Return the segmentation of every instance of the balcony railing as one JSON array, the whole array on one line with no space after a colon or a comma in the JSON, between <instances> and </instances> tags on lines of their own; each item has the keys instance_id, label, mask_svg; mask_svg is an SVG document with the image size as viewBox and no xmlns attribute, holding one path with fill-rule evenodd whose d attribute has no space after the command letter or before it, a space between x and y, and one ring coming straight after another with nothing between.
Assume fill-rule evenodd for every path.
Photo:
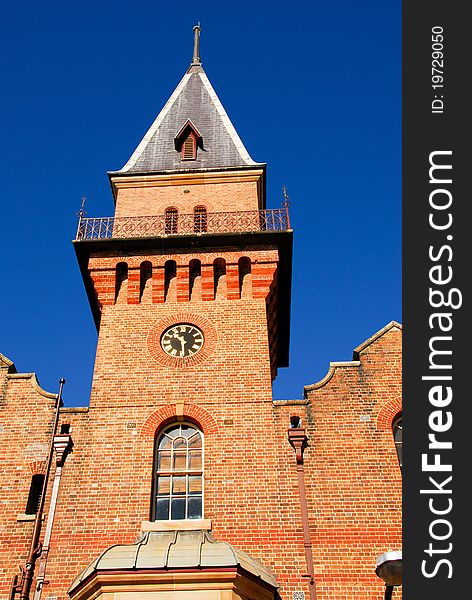
<instances>
[{"instance_id":1,"label":"balcony railing","mask_svg":"<svg viewBox=\"0 0 472 600\"><path fill-rule=\"evenodd\" d=\"M228 212L208 213L204 215L188 214L133 217L120 217L86 218L80 213L76 240L87 240L117 238L134 238L197 234L234 233L269 231L287 231L290 227L288 208L258 211Z\"/></svg>"}]
</instances>

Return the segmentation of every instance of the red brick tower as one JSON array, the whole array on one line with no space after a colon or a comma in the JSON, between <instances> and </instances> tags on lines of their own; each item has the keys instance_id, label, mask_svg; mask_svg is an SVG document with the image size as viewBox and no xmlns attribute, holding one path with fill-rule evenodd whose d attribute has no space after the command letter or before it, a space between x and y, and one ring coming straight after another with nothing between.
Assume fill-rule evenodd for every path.
<instances>
[{"instance_id":1,"label":"red brick tower","mask_svg":"<svg viewBox=\"0 0 472 600\"><path fill-rule=\"evenodd\" d=\"M267 211L265 193L265 164L255 163L249 156L207 78L198 58L198 28L194 56L191 66L125 166L109 174L116 206L114 219L81 219L75 246L99 334L89 413L92 436L101 438L89 447L96 457L96 471L82 482L88 490L95 483L98 493L107 498L106 511L99 509L93 524L88 514L84 534L99 527L105 536L93 554L118 540L130 543L142 527L142 531L205 530L247 552L257 547L258 558L271 562L269 546L259 554L264 536L281 536L282 522L274 532L269 525L280 487L276 453L266 451L275 446L271 386L278 366L287 366L288 354L292 235L286 207ZM159 436L181 423L200 432L204 440L204 466L198 457L195 464L160 466L155 449ZM175 470L182 468L186 481L176 477ZM101 432L96 425L95 418L105 425Z\"/></svg>"}]
</instances>

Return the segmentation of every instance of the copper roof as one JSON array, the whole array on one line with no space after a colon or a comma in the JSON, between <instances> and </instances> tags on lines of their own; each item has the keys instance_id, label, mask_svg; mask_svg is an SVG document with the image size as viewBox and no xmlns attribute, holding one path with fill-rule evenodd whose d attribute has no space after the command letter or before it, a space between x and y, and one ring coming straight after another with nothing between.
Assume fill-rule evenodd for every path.
<instances>
[{"instance_id":1,"label":"copper roof","mask_svg":"<svg viewBox=\"0 0 472 600\"><path fill-rule=\"evenodd\" d=\"M226 542L217 542L207 530L181 531L155 531L145 532L141 538L135 543L130 545L115 545L108 548L83 571L74 581L68 591L69 594L95 573L101 571L115 571L120 572L132 570L148 570L153 573L163 570L198 568L210 570L215 568L228 567L239 567L273 587L277 587L276 580L270 571L262 563Z\"/></svg>"}]
</instances>

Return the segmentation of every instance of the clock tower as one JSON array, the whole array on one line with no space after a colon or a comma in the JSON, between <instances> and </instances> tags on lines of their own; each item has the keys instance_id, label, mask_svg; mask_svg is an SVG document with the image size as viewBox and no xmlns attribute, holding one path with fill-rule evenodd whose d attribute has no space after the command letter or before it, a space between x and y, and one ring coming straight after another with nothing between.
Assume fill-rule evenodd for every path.
<instances>
[{"instance_id":1,"label":"clock tower","mask_svg":"<svg viewBox=\"0 0 472 600\"><path fill-rule=\"evenodd\" d=\"M98 342L89 411L91 441L88 452L100 453L100 494L106 494L109 523L99 514L95 526L104 529L103 549L140 528L146 532L197 530L207 532L247 553L257 548L258 559L270 558L270 549L255 541L267 534L270 512L263 499L270 497L271 506L276 505L280 485L275 430L268 425L274 420L271 387L278 368L288 365L292 239L287 206L269 210L266 205L266 165L252 160L203 70L199 56L199 29L197 25L192 64L126 164L109 175L115 206L113 218L80 218L75 248L98 333ZM84 485L92 489L94 474L88 473ZM94 527L88 514L88 531ZM135 468L124 467L130 460Z\"/></svg>"}]
</instances>

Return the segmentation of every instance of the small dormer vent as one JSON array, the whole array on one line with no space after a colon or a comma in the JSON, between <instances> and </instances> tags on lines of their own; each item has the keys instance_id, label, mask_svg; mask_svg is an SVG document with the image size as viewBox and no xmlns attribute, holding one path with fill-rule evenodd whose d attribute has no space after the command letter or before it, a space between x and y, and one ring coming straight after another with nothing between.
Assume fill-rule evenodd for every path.
<instances>
[{"instance_id":1,"label":"small dormer vent","mask_svg":"<svg viewBox=\"0 0 472 600\"><path fill-rule=\"evenodd\" d=\"M181 160L196 160L197 156L197 148L203 149L203 137L190 120L187 120L174 139L175 150L181 153Z\"/></svg>"}]
</instances>

